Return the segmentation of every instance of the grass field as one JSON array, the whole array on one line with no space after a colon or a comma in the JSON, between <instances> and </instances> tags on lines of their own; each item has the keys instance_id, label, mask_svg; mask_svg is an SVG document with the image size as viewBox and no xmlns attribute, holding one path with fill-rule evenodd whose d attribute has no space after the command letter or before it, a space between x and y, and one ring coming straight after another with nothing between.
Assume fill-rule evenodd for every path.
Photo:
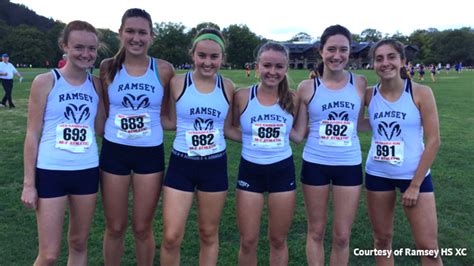
<instances>
[{"instance_id":1,"label":"grass field","mask_svg":"<svg viewBox=\"0 0 474 266\"><path fill-rule=\"evenodd\" d=\"M433 82L427 77L423 83L433 88L437 101L440 121L442 145L432 168L432 173L437 203L439 230L439 243L441 248L452 248L453 255L444 257L445 265L474 265L474 165L473 154L474 108L474 71L465 71L461 74L457 74L453 71L448 75L444 72L437 75L437 81ZM22 157L27 115L27 102L31 83L35 75L47 71L43 69L19 69L25 77L24 83L15 83L13 96L17 109L0 108L0 264L1 265L31 265L35 259L38 244L35 214L23 207L20 201L23 177ZM229 177L230 188L221 223L219 265L236 265L239 246L239 237L236 225L235 204L235 185L241 145L228 141ZM350 265L374 265L374 257L356 257L353 253L354 248L365 249L372 249L372 235L368 217L364 189L353 228L350 248L351 254ZM306 265L305 246L306 223L301 186L298 182L297 207L289 236L290 265ZM101 202L99 198L89 241L89 265L102 265L102 239L104 228L104 220ZM198 265L198 245L199 245L196 214L193 208L188 220L185 237L182 247L182 265ZM415 249L408 223L399 204L396 209L395 232L393 243L393 249L408 248ZM269 250L266 235L266 218L263 220L258 251L259 265L268 265ZM222 71L223 75L233 80L237 87L246 86L256 81L253 77L247 78L244 70ZM129 229L126 238L126 249L122 265L135 265L134 246L132 234ZM162 232L160 200L155 220L155 235L158 246L154 264L159 265L159 248ZM291 85L294 89L300 81L307 77L308 72L294 70L289 73ZM395 258L397 265L419 265L419 256L400 256ZM293 146L298 179L301 163L302 144ZM326 262L328 262L331 233L331 218L329 218L326 235ZM368 134L360 134L364 159L370 144ZM165 151L167 158L175 134L167 132L165 139ZM357 71L367 77L368 84L375 84L376 78L373 71ZM65 236L59 265L65 265L67 257ZM456 252L455 248L467 248L467 256L455 256Z\"/></svg>"}]
</instances>

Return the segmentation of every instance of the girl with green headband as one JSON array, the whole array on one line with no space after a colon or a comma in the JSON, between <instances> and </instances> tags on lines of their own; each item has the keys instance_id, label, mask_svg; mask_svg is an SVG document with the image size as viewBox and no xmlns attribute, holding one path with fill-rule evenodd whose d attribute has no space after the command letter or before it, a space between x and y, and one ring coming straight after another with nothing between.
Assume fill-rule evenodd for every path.
<instances>
[{"instance_id":1,"label":"girl with green headband","mask_svg":"<svg viewBox=\"0 0 474 266\"><path fill-rule=\"evenodd\" d=\"M229 134L238 140L239 134L232 134L231 118L232 114L231 110L234 86L231 81L222 77L218 72L223 61L225 47L222 35L217 29L207 28L200 31L193 42L190 54L194 63L194 70L174 77L171 81L170 90L170 118L177 121L176 135L170 157L168 170L164 181L163 196L163 225L164 231L160 259L161 265L180 265L180 247L184 234L186 221L196 193L199 222L200 245L199 260L199 265L216 265L219 247L218 233L220 220L227 193L228 185L226 147L224 136Z\"/></svg>"}]
</instances>

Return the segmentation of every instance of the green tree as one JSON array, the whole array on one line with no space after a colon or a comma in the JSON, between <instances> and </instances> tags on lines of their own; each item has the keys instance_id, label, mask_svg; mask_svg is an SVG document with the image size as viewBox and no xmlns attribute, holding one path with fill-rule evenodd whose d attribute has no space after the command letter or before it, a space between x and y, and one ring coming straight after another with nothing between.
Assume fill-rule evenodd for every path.
<instances>
[{"instance_id":1,"label":"green tree","mask_svg":"<svg viewBox=\"0 0 474 266\"><path fill-rule=\"evenodd\" d=\"M358 34L356 34L352 33L351 35L352 41L357 42L361 42L363 41L361 36Z\"/></svg>"},{"instance_id":2,"label":"green tree","mask_svg":"<svg viewBox=\"0 0 474 266\"><path fill-rule=\"evenodd\" d=\"M167 22L169 23L161 22L163 23L155 23L154 31L156 36L154 41L150 48L150 53L152 56L160 58L168 61L176 66L191 62L187 52L189 48L191 40L188 34L185 33L185 26L180 23Z\"/></svg>"},{"instance_id":3,"label":"green tree","mask_svg":"<svg viewBox=\"0 0 474 266\"><path fill-rule=\"evenodd\" d=\"M233 66L233 68L243 68L246 63L254 61L254 52L259 45L265 41L257 36L255 33L251 32L249 28L245 25L239 25L233 24L223 30L223 34L227 41L227 63Z\"/></svg>"},{"instance_id":4,"label":"green tree","mask_svg":"<svg viewBox=\"0 0 474 266\"><path fill-rule=\"evenodd\" d=\"M0 19L0 52L4 52L5 50L5 40L7 39L6 36L8 36L11 30L11 27L10 27L6 24L4 20Z\"/></svg>"},{"instance_id":5,"label":"green tree","mask_svg":"<svg viewBox=\"0 0 474 266\"><path fill-rule=\"evenodd\" d=\"M61 22L57 21L52 28L49 29L46 33L46 38L49 42L51 46L51 48L53 52L51 55L47 55L50 60L50 66L53 67L57 67L57 63L62 57L63 52L59 45L59 38L65 26L65 24Z\"/></svg>"},{"instance_id":6,"label":"green tree","mask_svg":"<svg viewBox=\"0 0 474 266\"><path fill-rule=\"evenodd\" d=\"M108 29L98 29L99 35L99 41L100 43L98 51L98 57L97 62L99 63L104 59L109 58L115 55L117 52L120 46L120 42L118 34Z\"/></svg>"},{"instance_id":7,"label":"green tree","mask_svg":"<svg viewBox=\"0 0 474 266\"><path fill-rule=\"evenodd\" d=\"M417 53L414 64L415 63L422 63L427 64L428 57L429 57L431 53L432 41L432 34L425 30L417 30L411 34L408 38L408 42L413 45L415 45L421 50Z\"/></svg>"},{"instance_id":8,"label":"green tree","mask_svg":"<svg viewBox=\"0 0 474 266\"><path fill-rule=\"evenodd\" d=\"M220 31L221 30L219 26L219 25L216 24L212 22L203 22L197 25L197 26L192 28L187 34L188 34L190 39L192 40L197 34L201 29L206 28L212 28L216 29Z\"/></svg>"},{"instance_id":9,"label":"green tree","mask_svg":"<svg viewBox=\"0 0 474 266\"><path fill-rule=\"evenodd\" d=\"M379 31L378 31L375 29L368 28L361 32L360 36L362 40L362 41L369 42L376 42L382 39L382 33Z\"/></svg>"},{"instance_id":10,"label":"green tree","mask_svg":"<svg viewBox=\"0 0 474 266\"><path fill-rule=\"evenodd\" d=\"M312 36L307 33L303 32L300 32L295 35L289 40L286 42L310 42L313 38Z\"/></svg>"},{"instance_id":11,"label":"green tree","mask_svg":"<svg viewBox=\"0 0 474 266\"><path fill-rule=\"evenodd\" d=\"M4 50L8 51L12 62L14 64L18 63L31 64L36 67L44 67L47 60L51 63L52 57L55 53L55 49L47 38L45 38L45 34L39 30L37 28L25 25L21 25L17 27L14 27L6 37L4 41Z\"/></svg>"},{"instance_id":12,"label":"green tree","mask_svg":"<svg viewBox=\"0 0 474 266\"><path fill-rule=\"evenodd\" d=\"M448 30L434 34L433 39L431 50L432 57L438 60L433 62L440 62L444 64L448 63L453 64L460 62L463 62L464 65L474 65L474 31L470 28L462 28L460 29L452 30Z\"/></svg>"},{"instance_id":13,"label":"green tree","mask_svg":"<svg viewBox=\"0 0 474 266\"><path fill-rule=\"evenodd\" d=\"M397 31L397 32L390 37L391 38L399 41L404 44L408 44L408 36L406 36L401 33Z\"/></svg>"}]
</instances>

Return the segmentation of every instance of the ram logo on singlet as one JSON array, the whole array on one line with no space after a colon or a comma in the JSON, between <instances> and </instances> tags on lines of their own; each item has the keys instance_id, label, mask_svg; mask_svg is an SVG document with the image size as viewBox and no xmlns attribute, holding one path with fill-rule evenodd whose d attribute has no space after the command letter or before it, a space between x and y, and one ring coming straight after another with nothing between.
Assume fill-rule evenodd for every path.
<instances>
[{"instance_id":1,"label":"ram logo on singlet","mask_svg":"<svg viewBox=\"0 0 474 266\"><path fill-rule=\"evenodd\" d=\"M213 121L212 119L208 119L204 120L203 118L197 118L194 123L194 125L193 125L195 130L212 130L214 126Z\"/></svg>"},{"instance_id":2,"label":"ram logo on singlet","mask_svg":"<svg viewBox=\"0 0 474 266\"><path fill-rule=\"evenodd\" d=\"M148 97L145 95L140 95L137 97L131 94L126 94L123 98L122 105L127 108L131 108L133 110L137 110L149 107L150 106L150 102Z\"/></svg>"},{"instance_id":3,"label":"ram logo on singlet","mask_svg":"<svg viewBox=\"0 0 474 266\"><path fill-rule=\"evenodd\" d=\"M66 108L64 115L67 120L73 120L75 124L79 124L83 121L88 119L90 116L90 112L89 107L85 104L83 104L79 106L73 105L75 104L70 103Z\"/></svg>"},{"instance_id":4,"label":"ram logo on singlet","mask_svg":"<svg viewBox=\"0 0 474 266\"><path fill-rule=\"evenodd\" d=\"M395 121L388 124L387 123L382 121L378 126L378 132L380 136L385 136L387 140L392 140L392 138L397 137L401 134L401 129L399 124Z\"/></svg>"},{"instance_id":5,"label":"ram logo on singlet","mask_svg":"<svg viewBox=\"0 0 474 266\"><path fill-rule=\"evenodd\" d=\"M328 116L328 120L334 120L345 121L349 121L349 114L345 111L343 111L339 113L333 111L331 112L330 112Z\"/></svg>"}]
</instances>

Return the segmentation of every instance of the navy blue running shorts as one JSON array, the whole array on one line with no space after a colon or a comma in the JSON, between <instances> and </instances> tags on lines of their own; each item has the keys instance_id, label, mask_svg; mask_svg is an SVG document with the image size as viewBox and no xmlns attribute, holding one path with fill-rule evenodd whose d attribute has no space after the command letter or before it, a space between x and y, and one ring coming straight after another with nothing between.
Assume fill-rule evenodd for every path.
<instances>
[{"instance_id":1,"label":"navy blue running shorts","mask_svg":"<svg viewBox=\"0 0 474 266\"><path fill-rule=\"evenodd\" d=\"M313 163L303 160L301 174L301 182L306 185L318 186L322 186L330 184L332 182L333 185L342 186L357 186L363 183L362 169L361 164L357 165L345 166L336 165L338 166L316 164L318 163Z\"/></svg>"},{"instance_id":2,"label":"navy blue running shorts","mask_svg":"<svg viewBox=\"0 0 474 266\"><path fill-rule=\"evenodd\" d=\"M180 152L173 149L171 152L168 168L164 181L164 185L181 191L194 192L196 189L205 192L220 192L229 190L228 188L227 156L225 151L206 156L189 156L185 153Z\"/></svg>"},{"instance_id":3,"label":"navy blue running shorts","mask_svg":"<svg viewBox=\"0 0 474 266\"><path fill-rule=\"evenodd\" d=\"M35 175L37 193L39 198L49 198L60 197L68 195L86 195L98 193L99 179L99 168L96 167L88 169L80 170L49 170L36 168L36 177Z\"/></svg>"},{"instance_id":4,"label":"navy blue running shorts","mask_svg":"<svg viewBox=\"0 0 474 266\"><path fill-rule=\"evenodd\" d=\"M295 174L295 168L293 158L291 155L290 157L281 161L271 164L266 165L256 164L241 158L238 175L237 188L243 190L253 192L262 193L267 192L271 193L292 191L296 189Z\"/></svg>"},{"instance_id":5,"label":"navy blue running shorts","mask_svg":"<svg viewBox=\"0 0 474 266\"><path fill-rule=\"evenodd\" d=\"M409 186L412 180L398 179L393 179L382 177L374 176L367 173L365 175L365 185L367 190L372 191L392 191L399 187L400 193L404 193ZM434 192L434 189L430 173L424 179L424 180L420 186L420 193L427 192Z\"/></svg>"},{"instance_id":6,"label":"navy blue running shorts","mask_svg":"<svg viewBox=\"0 0 474 266\"><path fill-rule=\"evenodd\" d=\"M151 147L138 147L119 144L108 141L104 138L102 143L102 147L100 157L100 168L106 172L117 175L130 175L131 172L139 174L147 174L156 173L164 171L165 166L164 159L164 153L163 144Z\"/></svg>"}]
</instances>

